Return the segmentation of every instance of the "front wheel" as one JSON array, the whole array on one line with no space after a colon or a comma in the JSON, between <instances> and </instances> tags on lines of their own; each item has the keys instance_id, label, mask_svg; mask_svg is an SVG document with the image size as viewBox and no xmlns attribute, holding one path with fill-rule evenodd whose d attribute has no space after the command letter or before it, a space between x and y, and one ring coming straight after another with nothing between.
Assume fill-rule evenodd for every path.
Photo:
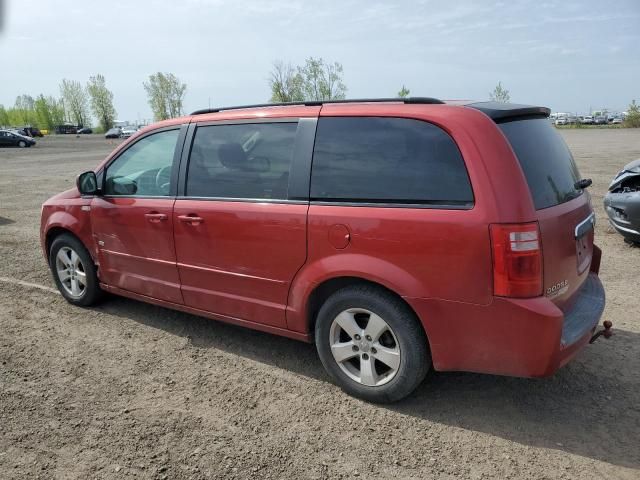
<instances>
[{"instance_id":1,"label":"front wheel","mask_svg":"<svg viewBox=\"0 0 640 480\"><path fill-rule=\"evenodd\" d=\"M316 348L326 370L346 392L369 401L385 403L397 401L409 395L422 381L430 369L431 361L426 335L413 312L398 298L381 288L364 284L344 288L329 297L318 313L315 331Z\"/></svg>"},{"instance_id":2,"label":"front wheel","mask_svg":"<svg viewBox=\"0 0 640 480\"><path fill-rule=\"evenodd\" d=\"M25 148L26 146L26 142L21 140L18 143L18 147L21 148Z\"/></svg>"},{"instance_id":3,"label":"front wheel","mask_svg":"<svg viewBox=\"0 0 640 480\"><path fill-rule=\"evenodd\" d=\"M76 305L87 306L94 304L101 296L102 292L99 286L96 268L89 253L81 242L70 234L63 234L55 238L51 246L49 256L50 267L56 284L59 290L68 302Z\"/></svg>"}]
</instances>

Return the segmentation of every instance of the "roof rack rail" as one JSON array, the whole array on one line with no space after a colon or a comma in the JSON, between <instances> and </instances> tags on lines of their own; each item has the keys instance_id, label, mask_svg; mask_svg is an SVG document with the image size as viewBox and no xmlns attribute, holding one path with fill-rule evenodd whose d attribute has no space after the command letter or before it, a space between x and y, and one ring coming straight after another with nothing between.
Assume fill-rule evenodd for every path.
<instances>
[{"instance_id":1,"label":"roof rack rail","mask_svg":"<svg viewBox=\"0 0 640 480\"><path fill-rule=\"evenodd\" d=\"M191 113L191 115L198 115L210 113L214 113L230 110L280 106L319 106L325 104L363 103L402 102L406 104L442 104L446 103L436 98L424 97L409 97L405 98L383 98L361 99L330 100L322 101L308 101L292 102L270 103L225 107L209 108L197 110Z\"/></svg>"}]
</instances>

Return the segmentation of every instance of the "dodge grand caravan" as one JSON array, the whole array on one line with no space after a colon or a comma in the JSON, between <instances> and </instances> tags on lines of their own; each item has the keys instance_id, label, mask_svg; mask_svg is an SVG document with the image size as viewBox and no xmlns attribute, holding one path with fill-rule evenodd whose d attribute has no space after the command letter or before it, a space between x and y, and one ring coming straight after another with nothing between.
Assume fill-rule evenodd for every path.
<instances>
[{"instance_id":1,"label":"dodge grand caravan","mask_svg":"<svg viewBox=\"0 0 640 480\"><path fill-rule=\"evenodd\" d=\"M331 377L348 393L373 401L392 402L412 393L431 368L440 371L458 370L538 378L554 373L592 339L606 300L598 275L601 251L594 243L594 216L586 179L581 179L570 151L548 121L548 108L498 103L449 104L430 98L323 102L208 109L147 127L119 146L94 170L79 175L76 187L51 198L42 206L41 245L60 293L73 305L91 305L103 291L316 344L319 357Z\"/></svg>"}]
</instances>

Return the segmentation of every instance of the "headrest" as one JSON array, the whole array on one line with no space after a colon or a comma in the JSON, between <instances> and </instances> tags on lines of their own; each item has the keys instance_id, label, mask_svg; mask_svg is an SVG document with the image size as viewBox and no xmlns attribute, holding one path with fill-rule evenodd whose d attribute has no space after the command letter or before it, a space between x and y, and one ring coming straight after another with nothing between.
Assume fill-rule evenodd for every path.
<instances>
[{"instance_id":1,"label":"headrest","mask_svg":"<svg viewBox=\"0 0 640 480\"><path fill-rule=\"evenodd\" d=\"M219 145L218 149L218 156L221 163L227 168L237 170L246 170L248 166L247 163L247 156L241 145L237 143L227 143Z\"/></svg>"}]
</instances>

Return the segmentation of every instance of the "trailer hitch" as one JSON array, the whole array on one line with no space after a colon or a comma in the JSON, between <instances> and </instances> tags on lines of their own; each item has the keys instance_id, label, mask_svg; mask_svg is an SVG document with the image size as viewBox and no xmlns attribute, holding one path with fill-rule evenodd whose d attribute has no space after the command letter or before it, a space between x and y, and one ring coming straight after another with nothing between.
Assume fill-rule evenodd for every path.
<instances>
[{"instance_id":1,"label":"trailer hitch","mask_svg":"<svg viewBox=\"0 0 640 480\"><path fill-rule=\"evenodd\" d=\"M589 342L591 344L595 342L600 336L604 336L604 338L608 339L614 334L611 330L612 326L612 322L608 320L607 320L603 322L603 329L595 333L592 337Z\"/></svg>"}]
</instances>

